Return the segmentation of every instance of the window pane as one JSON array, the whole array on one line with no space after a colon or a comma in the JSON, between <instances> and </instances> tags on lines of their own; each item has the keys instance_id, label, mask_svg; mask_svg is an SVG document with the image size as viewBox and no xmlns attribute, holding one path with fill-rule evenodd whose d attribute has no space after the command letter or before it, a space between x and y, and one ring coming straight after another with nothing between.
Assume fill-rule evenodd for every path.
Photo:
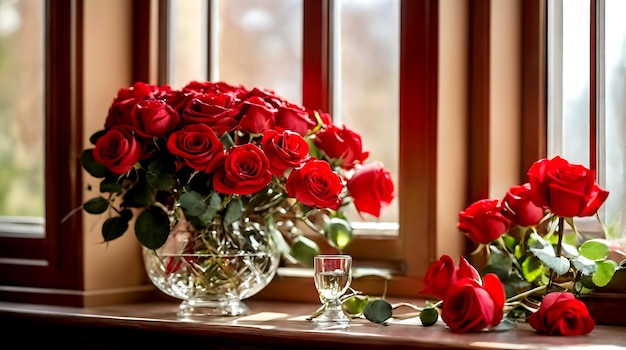
<instances>
[{"instance_id":1,"label":"window pane","mask_svg":"<svg viewBox=\"0 0 626 350\"><path fill-rule=\"evenodd\" d=\"M621 215L624 223L624 205L626 198L624 189L625 173L624 164L626 160L625 144L626 132L626 109L624 103L626 96L626 24L623 20L623 15L626 11L626 2L622 0L606 0L605 5L605 53L604 57L605 77L605 123L604 127L605 159L605 172L601 174L605 183L603 184L610 193L605 205L605 215L607 220L611 220Z\"/></svg>"},{"instance_id":2,"label":"window pane","mask_svg":"<svg viewBox=\"0 0 626 350\"><path fill-rule=\"evenodd\" d=\"M302 102L302 0L228 0L219 2L217 62L217 72L212 72L214 79L237 85L241 84L248 88L263 87L274 91L279 95L294 103Z\"/></svg>"},{"instance_id":3,"label":"window pane","mask_svg":"<svg viewBox=\"0 0 626 350\"><path fill-rule=\"evenodd\" d=\"M40 218L44 216L44 55L44 0L0 0L0 216L27 216Z\"/></svg>"},{"instance_id":4,"label":"window pane","mask_svg":"<svg viewBox=\"0 0 626 350\"><path fill-rule=\"evenodd\" d=\"M563 145L560 154L570 162L582 164L589 166L589 100L589 77L590 71L589 67L590 61L589 55L590 39L589 29L590 25L590 9L588 0L569 0L563 2L563 37L562 88L562 128L560 137Z\"/></svg>"},{"instance_id":5,"label":"window pane","mask_svg":"<svg viewBox=\"0 0 626 350\"><path fill-rule=\"evenodd\" d=\"M335 109L333 115L336 121L359 133L362 137L365 148L370 151L370 160L379 160L388 168L394 177L394 181L398 184L399 126L399 58L400 0L341 0L339 7L340 15L337 20L340 30L338 34L339 41L335 46L339 51L336 58L340 63L340 70L335 72L336 83L340 82L339 96L334 99ZM380 221L398 222L398 201L394 200L391 206L382 211ZM359 221L360 217L350 205L347 213L352 221ZM376 218L365 217L368 222Z\"/></svg>"},{"instance_id":6,"label":"window pane","mask_svg":"<svg viewBox=\"0 0 626 350\"><path fill-rule=\"evenodd\" d=\"M177 89L181 88L191 81L199 81L206 80L208 76L207 71L207 47L208 43L207 32L208 1L170 0L170 27L169 60L170 64L169 71L170 75L169 80L171 86Z\"/></svg>"}]
</instances>

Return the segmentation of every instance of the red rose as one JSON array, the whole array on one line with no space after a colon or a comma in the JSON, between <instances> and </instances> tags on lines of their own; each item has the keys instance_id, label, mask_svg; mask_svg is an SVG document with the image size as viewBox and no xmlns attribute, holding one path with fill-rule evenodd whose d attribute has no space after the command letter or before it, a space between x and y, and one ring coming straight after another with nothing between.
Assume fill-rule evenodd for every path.
<instances>
[{"instance_id":1,"label":"red rose","mask_svg":"<svg viewBox=\"0 0 626 350\"><path fill-rule=\"evenodd\" d=\"M237 124L236 116L240 111L236 105L237 101L235 97L229 94L221 94L219 95L207 94L198 95L188 101L183 110L181 117L186 124L193 124L200 123L208 125L214 130L216 134L221 135L234 129Z\"/></svg>"},{"instance_id":2,"label":"red rose","mask_svg":"<svg viewBox=\"0 0 626 350\"><path fill-rule=\"evenodd\" d=\"M509 230L510 226L510 221L501 213L501 209L498 205L498 200L483 199L475 202L459 213L459 219L458 228L469 238L476 243L487 244L496 239Z\"/></svg>"},{"instance_id":3,"label":"red rose","mask_svg":"<svg viewBox=\"0 0 626 350\"><path fill-rule=\"evenodd\" d=\"M541 333L552 335L562 335L566 336L575 335L582 335L590 333L595 328L595 323L589 314L587 309L584 303L576 298L572 293L566 292L553 292L546 295L541 302L539 310L529 316L528 323L536 330Z\"/></svg>"},{"instance_id":4,"label":"red rose","mask_svg":"<svg viewBox=\"0 0 626 350\"><path fill-rule=\"evenodd\" d=\"M105 129L110 129L116 125L130 125L132 124L130 115L133 108L137 102L147 98L152 98L153 86L142 82L137 82L131 86L132 87L119 89L118 93L109 108L107 117L105 121Z\"/></svg>"},{"instance_id":5,"label":"red rose","mask_svg":"<svg viewBox=\"0 0 626 350\"><path fill-rule=\"evenodd\" d=\"M310 207L337 209L341 203L339 195L343 188L343 185L339 177L330 167L329 163L319 160L312 160L304 164L302 168L293 170L288 177L286 184L286 189L289 196L294 197L300 202Z\"/></svg>"},{"instance_id":6,"label":"red rose","mask_svg":"<svg viewBox=\"0 0 626 350\"><path fill-rule=\"evenodd\" d=\"M233 194L248 195L259 191L269 184L272 178L272 175L269 169L269 160L260 148L252 144L243 144L245 145L231 147L227 154L223 167L217 169L216 173L213 179L214 189L219 192L227 194Z\"/></svg>"},{"instance_id":7,"label":"red rose","mask_svg":"<svg viewBox=\"0 0 626 350\"><path fill-rule=\"evenodd\" d=\"M270 162L270 171L278 177L283 177L286 170L299 167L309 159L309 146L305 139L297 133L290 131L284 131L282 134L274 130L269 130L264 135L262 141L262 147Z\"/></svg>"},{"instance_id":8,"label":"red rose","mask_svg":"<svg viewBox=\"0 0 626 350\"><path fill-rule=\"evenodd\" d=\"M224 146L211 128L203 124L193 124L187 126L171 135L168 139L167 146L168 150L174 155L182 158L185 163L194 170L206 172L213 172L220 164L224 157Z\"/></svg>"},{"instance_id":9,"label":"red rose","mask_svg":"<svg viewBox=\"0 0 626 350\"><path fill-rule=\"evenodd\" d=\"M571 164L561 157L557 156L549 160L543 159L535 162L527 172L531 189L528 197L538 206L549 209L554 214L562 217L591 216L595 214L608 196L609 192L599 187L595 180L595 172L579 164Z\"/></svg>"},{"instance_id":10,"label":"red rose","mask_svg":"<svg viewBox=\"0 0 626 350\"><path fill-rule=\"evenodd\" d=\"M317 125L317 121L311 118L308 112L301 106L289 103L286 103L278 108L278 112L275 116L276 128L280 130L291 130L303 136L310 130L313 130Z\"/></svg>"},{"instance_id":11,"label":"red rose","mask_svg":"<svg viewBox=\"0 0 626 350\"><path fill-rule=\"evenodd\" d=\"M375 161L363 166L357 167L354 175L348 180L347 185L350 196L354 199L354 204L359 213L368 213L380 218L381 208L390 204L394 197L394 184L390 173L380 161Z\"/></svg>"},{"instance_id":12,"label":"red rose","mask_svg":"<svg viewBox=\"0 0 626 350\"><path fill-rule=\"evenodd\" d=\"M496 274L488 273L484 276L482 286L480 282L472 278L463 278L451 285L442 305L441 318L452 331L456 333L476 332L488 328L492 328L498 325L502 319L503 315L503 308L505 300L505 293L504 288Z\"/></svg>"},{"instance_id":13,"label":"red rose","mask_svg":"<svg viewBox=\"0 0 626 350\"><path fill-rule=\"evenodd\" d=\"M93 153L94 160L102 164L115 174L123 174L129 171L139 160L143 154L143 148L140 142L135 137L135 132L133 126L123 125L113 127L97 140Z\"/></svg>"},{"instance_id":14,"label":"red rose","mask_svg":"<svg viewBox=\"0 0 626 350\"><path fill-rule=\"evenodd\" d=\"M269 130L274 128L275 124L275 115L278 110L270 104L266 102L263 98L254 96L243 102L241 109L242 109L242 116L240 120L238 128L245 133L258 134L262 134Z\"/></svg>"},{"instance_id":15,"label":"red rose","mask_svg":"<svg viewBox=\"0 0 626 350\"><path fill-rule=\"evenodd\" d=\"M143 100L136 104L131 113L131 118L133 126L135 126L137 133L142 137L165 137L175 129L180 120L178 113L169 105L165 101L159 100Z\"/></svg>"},{"instance_id":16,"label":"red rose","mask_svg":"<svg viewBox=\"0 0 626 350\"><path fill-rule=\"evenodd\" d=\"M481 280L480 275L476 269L468 263L464 257L460 256L460 263L457 268L452 258L447 255L442 255L440 259L433 263L429 268L424 278L424 282L427 287L422 291L420 293L433 296L441 300L444 299L451 285L463 278L471 278L479 281Z\"/></svg>"},{"instance_id":17,"label":"red rose","mask_svg":"<svg viewBox=\"0 0 626 350\"><path fill-rule=\"evenodd\" d=\"M528 196L530 189L530 184L526 183L522 185L511 186L508 190L502 201L502 210L504 215L512 222L512 226L518 225L523 226L535 226L539 224L544 215L544 209L535 205Z\"/></svg>"},{"instance_id":18,"label":"red rose","mask_svg":"<svg viewBox=\"0 0 626 350\"><path fill-rule=\"evenodd\" d=\"M340 159L342 168L351 169L357 164L363 163L369 156L369 152L363 150L361 136L353 131L345 127L341 129L334 125L328 125L317 133L314 140L315 145L329 157L333 159Z\"/></svg>"}]
</instances>

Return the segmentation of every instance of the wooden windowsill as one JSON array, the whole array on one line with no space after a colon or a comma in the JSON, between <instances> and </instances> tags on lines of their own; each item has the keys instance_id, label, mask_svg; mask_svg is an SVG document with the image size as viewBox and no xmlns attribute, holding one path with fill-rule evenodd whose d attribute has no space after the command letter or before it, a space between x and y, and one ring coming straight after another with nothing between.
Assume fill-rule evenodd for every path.
<instances>
[{"instance_id":1,"label":"wooden windowsill","mask_svg":"<svg viewBox=\"0 0 626 350\"><path fill-rule=\"evenodd\" d=\"M64 345L71 348L121 349L132 348L168 348L184 349L192 347L218 349L353 349L429 349L433 348L454 349L517 349L592 348L611 345L611 349L626 348L626 339L623 326L597 326L593 332L585 336L565 337L539 335L525 323L509 331L468 334L453 334L440 323L428 328L422 327L417 319L398 320L387 326L378 325L365 320L354 320L348 330L320 330L304 318L317 308L317 304L286 303L248 300L247 304L251 311L248 316L210 318L204 321L192 321L178 320L175 314L178 306L176 302L161 302L82 308L0 302L0 321L3 326L3 342L10 343L14 338L19 344L38 345Z\"/></svg>"}]
</instances>

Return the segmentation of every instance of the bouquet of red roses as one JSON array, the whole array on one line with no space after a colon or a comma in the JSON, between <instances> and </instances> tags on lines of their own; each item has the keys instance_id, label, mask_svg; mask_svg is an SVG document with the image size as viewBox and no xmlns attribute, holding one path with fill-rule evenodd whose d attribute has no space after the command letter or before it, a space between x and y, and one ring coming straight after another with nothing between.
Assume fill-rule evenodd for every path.
<instances>
[{"instance_id":1,"label":"bouquet of red roses","mask_svg":"<svg viewBox=\"0 0 626 350\"><path fill-rule=\"evenodd\" d=\"M82 209L93 214L109 213L102 227L103 241L112 241L127 232L131 219L135 218L134 231L139 241L147 248L156 249L164 244L172 228L184 219L197 229L207 226L217 215L232 223L242 217L255 215L270 219L279 218L288 230L284 232L287 245L300 244L299 249L283 253L307 264L319 250L313 241L305 238L295 221L302 221L327 236L331 244L341 251L353 239L350 225L342 213L344 207L353 204L359 213L378 217L382 208L388 205L394 197L394 185L389 171L379 162L367 162L369 152L365 150L360 135L347 127L335 125L328 113L289 102L268 89L256 88L250 89L221 82L201 82L193 81L179 90L140 82L119 90L108 111L103 130L97 132L90 138L94 146L81 153L81 164L88 173L99 180L100 195L84 203ZM342 225L339 235L323 228L328 224L339 221ZM321 212L325 220L313 222L314 214Z\"/></svg>"}]
</instances>

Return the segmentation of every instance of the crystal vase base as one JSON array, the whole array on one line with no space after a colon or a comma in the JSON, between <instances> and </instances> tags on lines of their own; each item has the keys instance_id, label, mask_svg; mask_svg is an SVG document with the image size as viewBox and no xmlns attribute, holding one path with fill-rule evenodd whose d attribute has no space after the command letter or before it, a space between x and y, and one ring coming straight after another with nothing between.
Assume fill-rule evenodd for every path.
<instances>
[{"instance_id":1,"label":"crystal vase base","mask_svg":"<svg viewBox=\"0 0 626 350\"><path fill-rule=\"evenodd\" d=\"M248 314L249 308L240 300L236 298L226 299L219 299L206 296L199 296L187 299L181 302L179 306L178 317L189 319L202 318L208 316L242 316Z\"/></svg>"}]
</instances>

